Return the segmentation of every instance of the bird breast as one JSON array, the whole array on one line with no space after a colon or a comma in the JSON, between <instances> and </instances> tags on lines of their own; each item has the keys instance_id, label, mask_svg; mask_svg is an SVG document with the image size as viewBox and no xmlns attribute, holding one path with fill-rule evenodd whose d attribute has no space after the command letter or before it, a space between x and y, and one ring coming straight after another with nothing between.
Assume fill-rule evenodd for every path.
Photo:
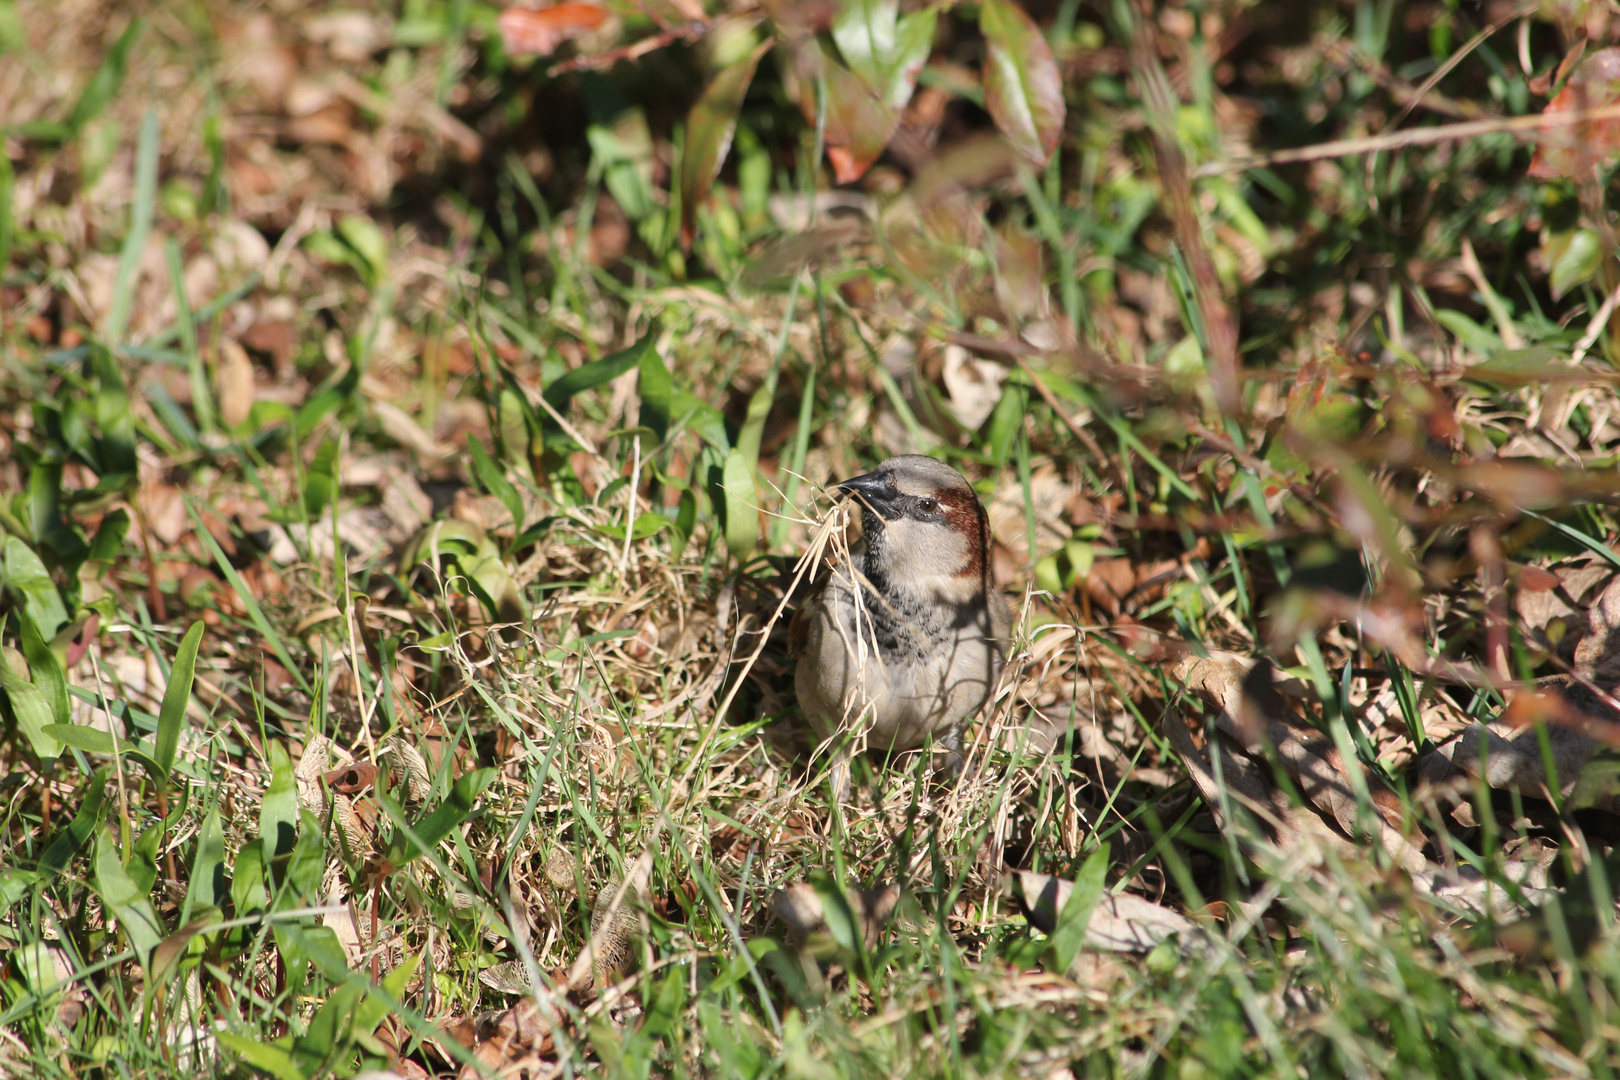
<instances>
[{"instance_id":1,"label":"bird breast","mask_svg":"<svg viewBox=\"0 0 1620 1080\"><path fill-rule=\"evenodd\" d=\"M999 672L1003 655L984 601L946 605L913 600L902 594L875 595L842 567L833 571L808 618L796 678L803 710L824 738L839 730L864 731L870 748L907 750L954 734L962 722L984 703Z\"/></svg>"}]
</instances>

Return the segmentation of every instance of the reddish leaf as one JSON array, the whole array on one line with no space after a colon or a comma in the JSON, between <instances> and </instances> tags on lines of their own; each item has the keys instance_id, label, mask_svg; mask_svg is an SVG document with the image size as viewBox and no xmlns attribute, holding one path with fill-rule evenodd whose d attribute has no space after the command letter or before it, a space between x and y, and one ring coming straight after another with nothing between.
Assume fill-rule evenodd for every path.
<instances>
[{"instance_id":1,"label":"reddish leaf","mask_svg":"<svg viewBox=\"0 0 1620 1080\"><path fill-rule=\"evenodd\" d=\"M983 75L986 105L997 126L1016 148L1035 163L1044 165L1061 136L1065 115L1060 74L1048 45L1036 24L1011 0L984 0L980 10L980 28L985 37L988 50Z\"/></svg>"},{"instance_id":2,"label":"reddish leaf","mask_svg":"<svg viewBox=\"0 0 1620 1080\"><path fill-rule=\"evenodd\" d=\"M1590 170L1608 156L1620 151L1620 117L1575 123L1547 124L1543 129L1542 143L1532 159L1528 175L1539 178L1573 176ZM1595 52L1577 65L1566 83L1542 114L1546 118L1560 118L1564 115L1620 104L1620 48L1607 48Z\"/></svg>"},{"instance_id":3,"label":"reddish leaf","mask_svg":"<svg viewBox=\"0 0 1620 1080\"><path fill-rule=\"evenodd\" d=\"M800 51L798 62L802 90L801 107L808 122L815 124L817 109L815 90L819 74L824 76L827 96L824 139L837 183L849 183L859 179L882 153L899 124L900 112L876 97L858 75L828 55L818 44Z\"/></svg>"},{"instance_id":4,"label":"reddish leaf","mask_svg":"<svg viewBox=\"0 0 1620 1080\"><path fill-rule=\"evenodd\" d=\"M1529 566L1519 566L1517 570L1517 582L1521 590L1528 592L1549 592L1559 587L1563 582L1556 574L1541 568Z\"/></svg>"},{"instance_id":5,"label":"reddish leaf","mask_svg":"<svg viewBox=\"0 0 1620 1080\"><path fill-rule=\"evenodd\" d=\"M512 55L550 55L564 42L601 26L610 16L610 12L601 6L581 0L563 0L563 2L539 9L512 7L503 11L498 20L506 51Z\"/></svg>"},{"instance_id":6,"label":"reddish leaf","mask_svg":"<svg viewBox=\"0 0 1620 1080\"><path fill-rule=\"evenodd\" d=\"M769 38L745 58L720 72L711 82L693 107L688 119L681 169L681 228L683 245L690 246L697 206L706 196L729 150L742 104L760 59L773 43Z\"/></svg>"}]
</instances>

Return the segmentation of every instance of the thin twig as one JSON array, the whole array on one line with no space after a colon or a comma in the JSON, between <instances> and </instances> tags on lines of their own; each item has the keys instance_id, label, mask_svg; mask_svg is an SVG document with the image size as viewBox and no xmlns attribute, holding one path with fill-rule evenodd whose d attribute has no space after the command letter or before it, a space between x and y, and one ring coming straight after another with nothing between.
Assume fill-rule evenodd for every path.
<instances>
[{"instance_id":1,"label":"thin twig","mask_svg":"<svg viewBox=\"0 0 1620 1080\"><path fill-rule=\"evenodd\" d=\"M1300 163L1467 139L1498 133L1549 133L1553 130L1620 118L1620 103L1599 108L1551 115L1535 115L1463 122L1401 131L1382 135L1337 140L1266 154L1253 154L1207 163L1194 170L1194 178L1204 178L1283 164Z\"/></svg>"},{"instance_id":2,"label":"thin twig","mask_svg":"<svg viewBox=\"0 0 1620 1080\"><path fill-rule=\"evenodd\" d=\"M1385 126L1384 133L1395 130L1423 102L1425 97L1464 59L1508 24L1535 12L1539 5L1533 2L1521 5L1482 30L1436 68L1425 81L1416 88L1412 97L1405 105L1401 112Z\"/></svg>"}]
</instances>

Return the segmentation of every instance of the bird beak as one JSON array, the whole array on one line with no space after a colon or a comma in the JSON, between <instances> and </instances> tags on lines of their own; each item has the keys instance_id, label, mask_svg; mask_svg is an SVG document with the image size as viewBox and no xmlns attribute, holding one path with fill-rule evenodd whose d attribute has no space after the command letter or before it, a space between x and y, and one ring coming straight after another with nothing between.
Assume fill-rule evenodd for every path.
<instances>
[{"instance_id":1,"label":"bird beak","mask_svg":"<svg viewBox=\"0 0 1620 1080\"><path fill-rule=\"evenodd\" d=\"M864 503L885 519L896 516L893 510L896 493L892 476L882 472L873 472L846 480L836 485L838 489L855 494Z\"/></svg>"}]
</instances>

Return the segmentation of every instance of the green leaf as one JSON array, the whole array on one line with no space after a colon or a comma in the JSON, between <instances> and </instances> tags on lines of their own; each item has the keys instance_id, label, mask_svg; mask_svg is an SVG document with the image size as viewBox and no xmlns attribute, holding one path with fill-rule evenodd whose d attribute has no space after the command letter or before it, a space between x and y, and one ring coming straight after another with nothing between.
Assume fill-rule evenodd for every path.
<instances>
[{"instance_id":1,"label":"green leaf","mask_svg":"<svg viewBox=\"0 0 1620 1080\"><path fill-rule=\"evenodd\" d=\"M474 471L485 490L499 499L512 515L515 532L521 532L525 521L523 504L520 494L472 433L467 432L467 445L473 461Z\"/></svg>"},{"instance_id":2,"label":"green leaf","mask_svg":"<svg viewBox=\"0 0 1620 1080\"><path fill-rule=\"evenodd\" d=\"M323 1073L337 1052L351 1044L359 1027L357 1015L368 991L365 982L357 977L344 983L328 996L310 1019L305 1033L292 1039L295 1058L311 1073Z\"/></svg>"},{"instance_id":3,"label":"green leaf","mask_svg":"<svg viewBox=\"0 0 1620 1080\"><path fill-rule=\"evenodd\" d=\"M864 940L858 918L845 892L827 871L818 871L811 874L808 879L822 903L824 921L828 933L840 947L853 953L858 953L864 948Z\"/></svg>"},{"instance_id":4,"label":"green leaf","mask_svg":"<svg viewBox=\"0 0 1620 1080\"><path fill-rule=\"evenodd\" d=\"M144 26L140 19L134 19L112 46L77 100L64 125L67 139L76 137L88 123L95 119L118 94L123 84L131 51Z\"/></svg>"},{"instance_id":5,"label":"green leaf","mask_svg":"<svg viewBox=\"0 0 1620 1080\"><path fill-rule=\"evenodd\" d=\"M109 732L85 725L67 724L52 724L47 727L47 733L58 739L65 745L84 752L103 755L138 753L136 744L117 738Z\"/></svg>"},{"instance_id":6,"label":"green leaf","mask_svg":"<svg viewBox=\"0 0 1620 1080\"><path fill-rule=\"evenodd\" d=\"M126 852L124 861L125 869L141 895L149 895L157 879L157 856L160 849L164 831L161 822L155 822L142 831Z\"/></svg>"},{"instance_id":7,"label":"green leaf","mask_svg":"<svg viewBox=\"0 0 1620 1080\"><path fill-rule=\"evenodd\" d=\"M100 824L106 805L106 786L108 771L101 768L93 774L89 786L71 822L57 834L42 856L39 867L42 873L55 874L63 872Z\"/></svg>"},{"instance_id":8,"label":"green leaf","mask_svg":"<svg viewBox=\"0 0 1620 1080\"><path fill-rule=\"evenodd\" d=\"M304 476L303 502L306 513L312 518L320 516L325 509L333 503L338 491L338 442L334 437L324 440Z\"/></svg>"},{"instance_id":9,"label":"green leaf","mask_svg":"<svg viewBox=\"0 0 1620 1080\"><path fill-rule=\"evenodd\" d=\"M166 786L172 767L191 694L196 659L204 627L202 621L192 623L180 644L170 674L160 711L154 746L153 758L160 770L158 781Z\"/></svg>"},{"instance_id":10,"label":"green leaf","mask_svg":"<svg viewBox=\"0 0 1620 1080\"><path fill-rule=\"evenodd\" d=\"M896 30L899 8L898 0L845 0L831 26L831 34L844 61L853 72L863 80L874 94L881 97L887 88L887 68L896 48Z\"/></svg>"},{"instance_id":11,"label":"green leaf","mask_svg":"<svg viewBox=\"0 0 1620 1080\"><path fill-rule=\"evenodd\" d=\"M725 541L732 556L740 562L753 552L758 540L758 496L752 471L740 449L733 449L726 455L722 475L726 516L725 527Z\"/></svg>"},{"instance_id":12,"label":"green leaf","mask_svg":"<svg viewBox=\"0 0 1620 1080\"><path fill-rule=\"evenodd\" d=\"M20 643L29 667L32 682L45 696L52 717L58 724L71 722L71 715L66 677L61 662L27 612L18 613Z\"/></svg>"},{"instance_id":13,"label":"green leaf","mask_svg":"<svg viewBox=\"0 0 1620 1080\"><path fill-rule=\"evenodd\" d=\"M486 768L471 771L458 779L444 802L413 825L405 828L396 802L379 792L379 800L397 824L388 846L388 861L397 868L420 856L425 851L434 847L470 814L480 794L495 779L496 769Z\"/></svg>"},{"instance_id":14,"label":"green leaf","mask_svg":"<svg viewBox=\"0 0 1620 1080\"><path fill-rule=\"evenodd\" d=\"M360 256L362 264L361 269L368 283L374 285L381 280L385 273L389 262L389 246L386 238L373 220L367 216L351 214L340 219L336 227L337 234Z\"/></svg>"},{"instance_id":15,"label":"green leaf","mask_svg":"<svg viewBox=\"0 0 1620 1080\"><path fill-rule=\"evenodd\" d=\"M697 210L707 199L711 187L729 150L742 105L760 59L774 42L768 38L749 55L720 71L704 90L688 115L680 178L682 243L689 246L692 240Z\"/></svg>"},{"instance_id":16,"label":"green leaf","mask_svg":"<svg viewBox=\"0 0 1620 1080\"><path fill-rule=\"evenodd\" d=\"M1465 347L1484 356L1492 356L1504 348L1500 337L1465 314L1455 310L1442 308L1435 312L1435 320L1452 332Z\"/></svg>"},{"instance_id":17,"label":"green leaf","mask_svg":"<svg viewBox=\"0 0 1620 1080\"><path fill-rule=\"evenodd\" d=\"M383 976L378 987L355 980L365 991L365 996L353 1012L356 1031L373 1032L396 1008L395 1003L404 997L408 986L416 975L421 959L421 954L412 952L406 955L401 965Z\"/></svg>"},{"instance_id":18,"label":"green leaf","mask_svg":"<svg viewBox=\"0 0 1620 1080\"><path fill-rule=\"evenodd\" d=\"M463 557L456 562L470 589L483 603L491 618L509 623L522 621L525 613L522 594L506 563L498 554L492 553L475 556Z\"/></svg>"},{"instance_id":19,"label":"green leaf","mask_svg":"<svg viewBox=\"0 0 1620 1080\"><path fill-rule=\"evenodd\" d=\"M57 723L44 726L44 733L64 745L84 752L108 756L119 755L138 762L155 780L161 773L152 757L138 745L118 737L106 731L86 725Z\"/></svg>"},{"instance_id":20,"label":"green leaf","mask_svg":"<svg viewBox=\"0 0 1620 1080\"><path fill-rule=\"evenodd\" d=\"M646 511L638 515L631 528L632 540L642 540L665 529L676 530L676 524L665 515L652 511ZM597 525L596 531L621 542L625 537L625 529L619 525Z\"/></svg>"},{"instance_id":21,"label":"green leaf","mask_svg":"<svg viewBox=\"0 0 1620 1080\"><path fill-rule=\"evenodd\" d=\"M136 471L134 415L120 365L109 348L99 343L92 343L90 347L90 363L97 383L94 395L94 412L100 436L96 443L97 469L104 474L99 487L105 490L119 490L135 481Z\"/></svg>"},{"instance_id":22,"label":"green leaf","mask_svg":"<svg viewBox=\"0 0 1620 1080\"><path fill-rule=\"evenodd\" d=\"M915 87L916 79L931 50L936 12L929 8L899 19L899 4L894 0L847 0L831 27L832 36L845 63L866 85L873 95L893 109L903 109L908 103Z\"/></svg>"},{"instance_id":23,"label":"green leaf","mask_svg":"<svg viewBox=\"0 0 1620 1080\"><path fill-rule=\"evenodd\" d=\"M502 460L515 465L533 478L533 467L529 457L532 435L541 428L531 405L515 386L503 386L496 396L495 411L495 430L498 437L497 444ZM503 371L503 377L510 377Z\"/></svg>"},{"instance_id":24,"label":"green leaf","mask_svg":"<svg viewBox=\"0 0 1620 1080\"><path fill-rule=\"evenodd\" d=\"M302 992L309 964L313 961L322 974L327 974L322 965L332 963L331 949L336 948L339 959L335 981L342 982L347 976L348 972L341 945L332 931L325 927L310 928L290 921L280 921L274 924L272 931L276 946L285 966L287 988L294 992Z\"/></svg>"},{"instance_id":25,"label":"green leaf","mask_svg":"<svg viewBox=\"0 0 1620 1080\"><path fill-rule=\"evenodd\" d=\"M1109 859L1109 846L1105 841L1085 862L1075 880L1073 889L1057 918L1057 922L1050 936L1057 971L1067 971L1081 950L1091 918L1102 896Z\"/></svg>"},{"instance_id":26,"label":"green leaf","mask_svg":"<svg viewBox=\"0 0 1620 1080\"><path fill-rule=\"evenodd\" d=\"M321 881L327 858L327 845L318 820L306 810L300 809L301 826L283 877L283 886L276 896L276 908L283 909L312 904L320 902Z\"/></svg>"},{"instance_id":27,"label":"green leaf","mask_svg":"<svg viewBox=\"0 0 1620 1080\"><path fill-rule=\"evenodd\" d=\"M743 423L739 431L736 445L751 470L757 469L760 447L763 437L765 423L768 418L774 400L774 390L768 382L759 387L751 397Z\"/></svg>"},{"instance_id":28,"label":"green leaf","mask_svg":"<svg viewBox=\"0 0 1620 1080\"><path fill-rule=\"evenodd\" d=\"M674 397L673 412L679 422L684 423L700 436L702 440L721 455L730 451L731 445L725 426L724 417L716 407L698 398L688 391L679 391Z\"/></svg>"},{"instance_id":29,"label":"green leaf","mask_svg":"<svg viewBox=\"0 0 1620 1080\"><path fill-rule=\"evenodd\" d=\"M931 52L937 17L936 9L929 8L912 13L900 19L897 25L896 46L890 58L889 84L886 93L881 95L889 106L897 110L903 109L910 101L917 79Z\"/></svg>"},{"instance_id":30,"label":"green leaf","mask_svg":"<svg viewBox=\"0 0 1620 1080\"><path fill-rule=\"evenodd\" d=\"M544 399L559 411L578 393L607 383L639 365L646 354L654 350L655 334L651 332L621 352L583 365L564 374L544 390Z\"/></svg>"},{"instance_id":31,"label":"green leaf","mask_svg":"<svg viewBox=\"0 0 1620 1080\"><path fill-rule=\"evenodd\" d=\"M138 887L119 858L111 831L103 828L97 842L95 860L95 886L108 910L113 914L133 947L143 968L149 970L152 951L161 943L165 934L148 895Z\"/></svg>"},{"instance_id":32,"label":"green leaf","mask_svg":"<svg viewBox=\"0 0 1620 1080\"><path fill-rule=\"evenodd\" d=\"M104 59L81 91L66 122L69 138L75 138L87 123L100 115L123 85L123 77L130 66L130 52L144 27L140 19L131 19L130 24L112 45Z\"/></svg>"},{"instance_id":33,"label":"green leaf","mask_svg":"<svg viewBox=\"0 0 1620 1080\"><path fill-rule=\"evenodd\" d=\"M1597 233L1590 229L1578 229L1569 239L1567 245L1551 267L1549 283L1553 298L1559 300L1572 288L1591 280L1601 265L1604 254L1604 247Z\"/></svg>"},{"instance_id":34,"label":"green leaf","mask_svg":"<svg viewBox=\"0 0 1620 1080\"><path fill-rule=\"evenodd\" d=\"M299 808L294 771L288 755L280 743L272 742L269 749L272 772L271 782L263 798L260 815L260 837L265 846L265 854L270 860L292 851L296 841L299 818Z\"/></svg>"},{"instance_id":35,"label":"green leaf","mask_svg":"<svg viewBox=\"0 0 1620 1080\"><path fill-rule=\"evenodd\" d=\"M33 752L44 761L52 761L60 755L65 744L51 729L68 725L56 725L52 701L41 687L24 676L25 662L22 654L0 645L0 689L4 691L18 725L28 739Z\"/></svg>"},{"instance_id":36,"label":"green leaf","mask_svg":"<svg viewBox=\"0 0 1620 1080\"><path fill-rule=\"evenodd\" d=\"M266 887L265 852L261 839L248 841L239 851L231 873L230 896L238 915L246 915L263 911L268 901Z\"/></svg>"},{"instance_id":37,"label":"green leaf","mask_svg":"<svg viewBox=\"0 0 1620 1080\"><path fill-rule=\"evenodd\" d=\"M236 1054L246 1064L279 1080L307 1080L305 1073L298 1068L289 1052L279 1046L246 1038L222 1030L215 1035L219 1043Z\"/></svg>"},{"instance_id":38,"label":"green leaf","mask_svg":"<svg viewBox=\"0 0 1620 1080\"><path fill-rule=\"evenodd\" d=\"M333 231L317 230L304 237L300 244L311 254L324 262L342 266L348 266L369 283L369 267L362 256Z\"/></svg>"},{"instance_id":39,"label":"green leaf","mask_svg":"<svg viewBox=\"0 0 1620 1080\"><path fill-rule=\"evenodd\" d=\"M0 154L0 267L9 265L12 246L13 230L12 208L15 176L13 167L8 155Z\"/></svg>"},{"instance_id":40,"label":"green leaf","mask_svg":"<svg viewBox=\"0 0 1620 1080\"><path fill-rule=\"evenodd\" d=\"M661 356L654 348L644 354L639 364L638 391L640 401L639 416L640 423L652 431L660 444L667 440L672 417L672 408L676 392L673 379Z\"/></svg>"},{"instance_id":41,"label":"green leaf","mask_svg":"<svg viewBox=\"0 0 1620 1080\"><path fill-rule=\"evenodd\" d=\"M32 890L41 877L38 872L7 868L0 871L0 916L5 913Z\"/></svg>"},{"instance_id":42,"label":"green leaf","mask_svg":"<svg viewBox=\"0 0 1620 1080\"><path fill-rule=\"evenodd\" d=\"M103 569L119 555L130 526L130 519L126 510L118 509L106 515L103 519L91 544L87 561L98 564Z\"/></svg>"},{"instance_id":43,"label":"green leaf","mask_svg":"<svg viewBox=\"0 0 1620 1080\"><path fill-rule=\"evenodd\" d=\"M46 567L34 550L17 537L7 536L4 547L4 580L7 587L22 600L24 610L42 637L49 641L70 621L61 596Z\"/></svg>"},{"instance_id":44,"label":"green leaf","mask_svg":"<svg viewBox=\"0 0 1620 1080\"><path fill-rule=\"evenodd\" d=\"M592 163L601 170L603 183L630 221L641 222L657 209L653 182L655 153L654 145L644 110L633 107L624 109L607 124L590 124L586 130L586 140L591 150Z\"/></svg>"},{"instance_id":45,"label":"green leaf","mask_svg":"<svg viewBox=\"0 0 1620 1080\"><path fill-rule=\"evenodd\" d=\"M1060 139L1066 114L1060 73L1044 36L1027 13L1010 0L983 0L980 9L980 29L986 40L987 53L982 74L987 108L998 128L1015 148L1038 165L1044 166Z\"/></svg>"},{"instance_id":46,"label":"green leaf","mask_svg":"<svg viewBox=\"0 0 1620 1080\"><path fill-rule=\"evenodd\" d=\"M225 845L219 812L216 806L205 817L199 830L196 850L192 858L187 889L181 912L181 923L189 922L192 912L208 907L223 909L229 893L224 868Z\"/></svg>"},{"instance_id":47,"label":"green leaf","mask_svg":"<svg viewBox=\"0 0 1620 1080\"><path fill-rule=\"evenodd\" d=\"M672 545L671 560L677 562L689 541L696 524L698 507L696 495L692 490L688 489L681 492L674 525L677 538Z\"/></svg>"},{"instance_id":48,"label":"green leaf","mask_svg":"<svg viewBox=\"0 0 1620 1080\"><path fill-rule=\"evenodd\" d=\"M61 1005L66 989L57 971L50 945L44 941L33 941L12 952L11 958L17 973L21 975L31 992L41 999L41 1008L55 1010Z\"/></svg>"},{"instance_id":49,"label":"green leaf","mask_svg":"<svg viewBox=\"0 0 1620 1080\"><path fill-rule=\"evenodd\" d=\"M61 490L64 473L63 461L54 454L42 457L29 471L26 519L31 539L42 548L47 547L47 541L66 529L61 509ZM82 423L82 414L75 399L70 399L62 408L62 439L77 451L83 446L88 458L93 461L95 456L88 452L89 436Z\"/></svg>"},{"instance_id":50,"label":"green leaf","mask_svg":"<svg viewBox=\"0 0 1620 1080\"><path fill-rule=\"evenodd\" d=\"M361 366L352 363L344 373L301 405L295 414L294 427L299 438L305 437L327 416L354 401L357 396L361 374ZM250 415L249 424L258 424L258 410L261 403L255 403L254 410Z\"/></svg>"}]
</instances>

